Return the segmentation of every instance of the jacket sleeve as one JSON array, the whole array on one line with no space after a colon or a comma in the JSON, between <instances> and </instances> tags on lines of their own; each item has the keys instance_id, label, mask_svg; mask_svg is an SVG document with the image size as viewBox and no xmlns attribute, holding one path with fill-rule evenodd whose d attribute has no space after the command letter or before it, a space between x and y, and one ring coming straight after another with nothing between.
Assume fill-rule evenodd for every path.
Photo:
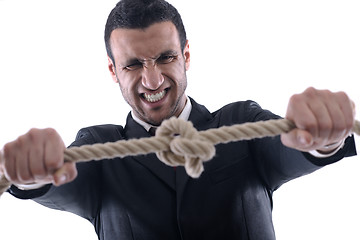
<instances>
[{"instance_id":1,"label":"jacket sleeve","mask_svg":"<svg viewBox=\"0 0 360 240\"><path fill-rule=\"evenodd\" d=\"M78 176L74 181L59 187L49 184L41 188L32 190L23 190L19 189L15 186L10 186L9 193L18 198L23 199L31 199L49 208L60 210L65 210L73 213L92 221L96 215L101 204L101 174L102 166L101 161L90 161L92 162L80 163L76 165L78 172ZM100 142L114 141L119 138L119 132L123 127L108 125L99 126L81 129L78 133L76 139L69 147L85 145L86 144L92 144Z\"/></svg>"},{"instance_id":2,"label":"jacket sleeve","mask_svg":"<svg viewBox=\"0 0 360 240\"><path fill-rule=\"evenodd\" d=\"M283 145L280 139L280 135L276 137L269 137L250 141L250 148L256 162L258 172L270 191L274 191L284 183L293 179L310 173L319 169L324 166L334 163L346 157L357 155L353 136L347 138L344 147L332 156L325 158L317 158L308 153L301 152L287 147ZM263 110L257 103L249 101L245 109L247 120L252 122L271 119L280 117L266 110Z\"/></svg>"}]
</instances>

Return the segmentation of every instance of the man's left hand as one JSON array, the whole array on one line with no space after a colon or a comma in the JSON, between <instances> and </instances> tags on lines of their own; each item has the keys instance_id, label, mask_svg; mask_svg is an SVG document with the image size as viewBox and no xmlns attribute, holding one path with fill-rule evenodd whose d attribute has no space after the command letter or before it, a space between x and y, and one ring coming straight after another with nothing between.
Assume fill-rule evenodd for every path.
<instances>
[{"instance_id":1,"label":"man's left hand","mask_svg":"<svg viewBox=\"0 0 360 240\"><path fill-rule=\"evenodd\" d=\"M297 127L288 133L281 135L281 140L284 145L298 150L306 152L314 150L325 153L330 152L337 148L349 134L355 122L355 106L352 100L343 92L331 92L327 90L319 90L312 88L308 88L303 93L294 95L290 98L286 114L286 118L294 122Z\"/></svg>"}]
</instances>

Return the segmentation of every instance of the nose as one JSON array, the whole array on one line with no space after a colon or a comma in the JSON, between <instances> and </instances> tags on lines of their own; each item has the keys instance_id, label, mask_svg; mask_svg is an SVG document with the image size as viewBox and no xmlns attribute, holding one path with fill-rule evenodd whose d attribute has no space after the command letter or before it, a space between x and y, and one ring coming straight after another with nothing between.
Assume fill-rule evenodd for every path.
<instances>
[{"instance_id":1,"label":"nose","mask_svg":"<svg viewBox=\"0 0 360 240\"><path fill-rule=\"evenodd\" d=\"M142 85L146 88L150 90L157 90L162 85L164 81L164 77L161 73L161 72L156 65L152 65L154 66L150 66L144 67L144 69L142 79Z\"/></svg>"}]
</instances>

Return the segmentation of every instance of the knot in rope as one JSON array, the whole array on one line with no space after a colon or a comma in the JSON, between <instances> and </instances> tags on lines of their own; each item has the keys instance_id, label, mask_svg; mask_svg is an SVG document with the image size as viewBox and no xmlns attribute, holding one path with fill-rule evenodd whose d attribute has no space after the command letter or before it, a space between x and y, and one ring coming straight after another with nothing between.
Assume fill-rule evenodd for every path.
<instances>
[{"instance_id":1,"label":"knot in rope","mask_svg":"<svg viewBox=\"0 0 360 240\"><path fill-rule=\"evenodd\" d=\"M156 132L156 137L163 137L168 139L169 144L169 148L168 150L156 152L157 157L166 164L170 166L184 166L188 175L194 178L198 178L204 169L203 163L212 159L215 154L215 148L214 144L208 141L200 135L198 131L194 128L192 123L181 119L172 118L163 122Z\"/></svg>"}]
</instances>

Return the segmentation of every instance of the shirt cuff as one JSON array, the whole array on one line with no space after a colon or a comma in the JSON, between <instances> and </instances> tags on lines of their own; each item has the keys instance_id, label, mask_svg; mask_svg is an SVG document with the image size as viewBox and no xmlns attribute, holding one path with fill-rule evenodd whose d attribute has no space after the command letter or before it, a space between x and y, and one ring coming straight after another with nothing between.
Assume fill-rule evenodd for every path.
<instances>
[{"instance_id":1,"label":"shirt cuff","mask_svg":"<svg viewBox=\"0 0 360 240\"><path fill-rule=\"evenodd\" d=\"M309 151L308 153L317 158L325 158L330 157L334 155L341 149L342 149L345 143L345 139L343 139L340 145L335 149L329 153L327 153L325 154L320 152L316 150Z\"/></svg>"},{"instance_id":2,"label":"shirt cuff","mask_svg":"<svg viewBox=\"0 0 360 240\"><path fill-rule=\"evenodd\" d=\"M47 184L14 184L18 189L23 190L33 190L41 188Z\"/></svg>"}]
</instances>

